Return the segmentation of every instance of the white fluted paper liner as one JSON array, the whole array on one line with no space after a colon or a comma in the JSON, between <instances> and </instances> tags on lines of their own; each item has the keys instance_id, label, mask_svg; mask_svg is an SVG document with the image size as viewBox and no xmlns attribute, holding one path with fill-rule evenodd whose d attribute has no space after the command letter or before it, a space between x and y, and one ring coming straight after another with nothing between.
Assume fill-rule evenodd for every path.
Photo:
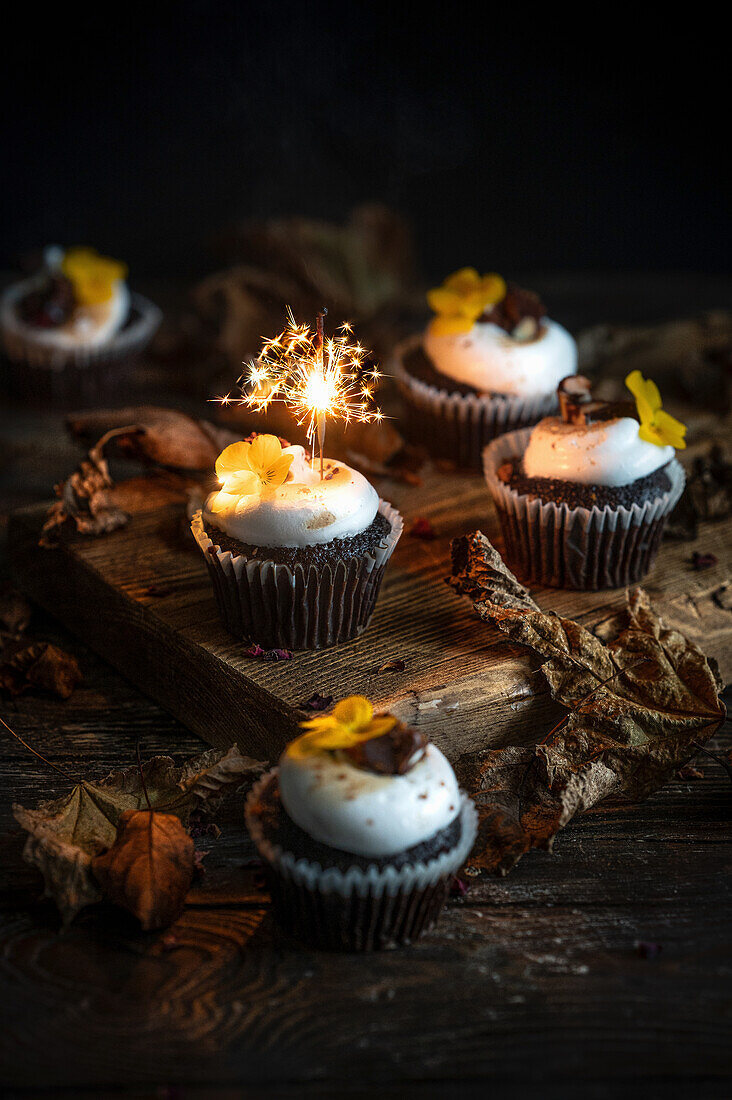
<instances>
[{"instance_id":1,"label":"white fluted paper liner","mask_svg":"<svg viewBox=\"0 0 732 1100\"><path fill-rule=\"evenodd\" d=\"M411 375L404 365L404 357L422 344L421 334L405 339L394 351L393 370L409 414L411 434L418 443L429 439L434 454L453 459L462 465L480 468L482 449L493 439L515 429L534 424L544 417L555 412L558 406L556 391L544 395L524 397L511 395L495 396L449 391L450 380L446 375L444 390Z\"/></svg>"},{"instance_id":2,"label":"white fluted paper liner","mask_svg":"<svg viewBox=\"0 0 732 1100\"><path fill-rule=\"evenodd\" d=\"M246 802L245 817L248 830L261 858L275 871L299 887L326 895L337 895L346 900L355 895L361 898L408 894L415 890L424 890L454 876L470 855L477 835L478 817L475 806L465 793L461 792L461 832L459 841L454 848L427 862L419 862L401 867L387 866L382 868L372 865L365 869L354 865L346 871L333 867L323 869L320 864L284 851L265 837L260 821L251 811L251 807L258 801L264 788L279 771L274 768L263 776L251 790Z\"/></svg>"},{"instance_id":3,"label":"white fluted paper liner","mask_svg":"<svg viewBox=\"0 0 732 1100\"><path fill-rule=\"evenodd\" d=\"M80 345L74 348L62 348L50 346L35 339L31 328L23 323L17 312L18 302L28 290L27 282L14 284L5 290L0 298L0 327L5 353L12 362L30 367L60 372L70 367L88 369L97 364L104 364L129 358L141 352L149 343L160 325L162 314L158 307L141 295L131 292L129 316L124 326L103 343L96 346Z\"/></svg>"},{"instance_id":4,"label":"white fluted paper liner","mask_svg":"<svg viewBox=\"0 0 732 1100\"><path fill-rule=\"evenodd\" d=\"M385 567L403 531L403 521L399 512L388 502L379 499L378 511L390 522L391 530L374 547L353 557L319 565L289 565L232 554L216 545L206 532L201 511L195 512L190 528L209 568L224 626L235 636L249 639L266 648L315 649L341 643L359 635L368 626L376 601Z\"/></svg>"},{"instance_id":5,"label":"white fluted paper liner","mask_svg":"<svg viewBox=\"0 0 732 1100\"><path fill-rule=\"evenodd\" d=\"M577 507L534 499L518 492L499 479L498 470L505 463L521 457L525 451L532 431L525 428L505 435L489 444L483 451L484 475L495 504L503 532L507 560L524 581L556 587L592 590L624 586L639 581L650 569L660 544L666 520L681 496L685 483L684 469L674 457L665 469L672 487L654 499L630 506Z\"/></svg>"}]
</instances>

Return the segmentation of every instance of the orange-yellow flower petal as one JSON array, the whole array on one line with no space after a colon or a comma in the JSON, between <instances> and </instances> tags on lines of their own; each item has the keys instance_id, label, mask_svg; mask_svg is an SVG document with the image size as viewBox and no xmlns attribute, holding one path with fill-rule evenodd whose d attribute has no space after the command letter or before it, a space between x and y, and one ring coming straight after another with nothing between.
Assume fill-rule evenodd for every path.
<instances>
[{"instance_id":1,"label":"orange-yellow flower petal","mask_svg":"<svg viewBox=\"0 0 732 1100\"><path fill-rule=\"evenodd\" d=\"M355 732L368 725L373 716L373 706L365 696L355 695L346 698L337 703L332 712L333 717L338 723Z\"/></svg>"},{"instance_id":2,"label":"orange-yellow flower petal","mask_svg":"<svg viewBox=\"0 0 732 1100\"><path fill-rule=\"evenodd\" d=\"M278 438L271 434L260 434L250 443L249 458L249 467L254 470L263 470L272 466L281 455L282 449Z\"/></svg>"},{"instance_id":3,"label":"orange-yellow flower petal","mask_svg":"<svg viewBox=\"0 0 732 1100\"><path fill-rule=\"evenodd\" d=\"M71 282L74 288L74 293L79 304L90 306L102 304L110 300L113 296L115 283L127 276L127 267L122 263L99 255L91 248L72 248L65 253L61 265L62 271Z\"/></svg>"},{"instance_id":4,"label":"orange-yellow flower petal","mask_svg":"<svg viewBox=\"0 0 732 1100\"><path fill-rule=\"evenodd\" d=\"M659 433L663 438L664 442L672 446L676 449L686 449L685 435L688 428L684 424L662 409L657 412L655 419L656 426Z\"/></svg>"},{"instance_id":5,"label":"orange-yellow flower petal","mask_svg":"<svg viewBox=\"0 0 732 1100\"><path fill-rule=\"evenodd\" d=\"M501 275L494 273L483 275L481 282L481 293L483 300L484 308L496 304L505 298L507 291L506 283Z\"/></svg>"},{"instance_id":6,"label":"orange-yellow flower petal","mask_svg":"<svg viewBox=\"0 0 732 1100\"><path fill-rule=\"evenodd\" d=\"M215 471L220 480L224 480L228 476L250 468L248 459L250 444L243 441L239 441L227 446L217 459L215 465Z\"/></svg>"},{"instance_id":7,"label":"orange-yellow flower petal","mask_svg":"<svg viewBox=\"0 0 732 1100\"><path fill-rule=\"evenodd\" d=\"M456 314L460 311L462 299L460 294L444 287L438 287L427 292L427 300L430 307L436 314Z\"/></svg>"},{"instance_id":8,"label":"orange-yellow flower petal","mask_svg":"<svg viewBox=\"0 0 732 1100\"><path fill-rule=\"evenodd\" d=\"M230 494L234 494L240 496L252 495L258 491L260 487L260 480L255 472L247 470L242 470L226 477L223 486L223 491Z\"/></svg>"},{"instance_id":9,"label":"orange-yellow flower petal","mask_svg":"<svg viewBox=\"0 0 732 1100\"><path fill-rule=\"evenodd\" d=\"M640 370L635 370L626 377L626 385L635 397L640 422L639 435L641 439L661 447L670 445L677 449L684 449L686 445L685 438L686 426L668 413L663 410L660 393L654 381L644 379Z\"/></svg>"},{"instance_id":10,"label":"orange-yellow flower petal","mask_svg":"<svg viewBox=\"0 0 732 1100\"><path fill-rule=\"evenodd\" d=\"M283 484L286 480L294 458L292 454L281 455L270 466L265 469L255 471L264 487L270 489L276 488Z\"/></svg>"},{"instance_id":11,"label":"orange-yellow flower petal","mask_svg":"<svg viewBox=\"0 0 732 1100\"><path fill-rule=\"evenodd\" d=\"M474 324L474 320L463 315L438 315L431 320L429 327L430 332L434 335L442 336L447 335L456 335L470 332Z\"/></svg>"},{"instance_id":12,"label":"orange-yellow flower petal","mask_svg":"<svg viewBox=\"0 0 732 1100\"><path fill-rule=\"evenodd\" d=\"M448 290L454 291L460 295L467 294L479 289L481 280L478 272L475 268L469 267L465 267L448 276L444 281L443 286Z\"/></svg>"}]
</instances>

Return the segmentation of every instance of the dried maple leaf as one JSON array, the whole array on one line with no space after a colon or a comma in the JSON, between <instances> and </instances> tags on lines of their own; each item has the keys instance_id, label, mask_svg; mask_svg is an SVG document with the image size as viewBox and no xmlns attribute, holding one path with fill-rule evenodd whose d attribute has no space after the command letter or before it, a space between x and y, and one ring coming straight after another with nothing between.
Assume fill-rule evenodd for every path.
<instances>
[{"instance_id":1,"label":"dried maple leaf","mask_svg":"<svg viewBox=\"0 0 732 1100\"><path fill-rule=\"evenodd\" d=\"M182 470L200 471L213 469L217 457L226 446L240 438L228 430L173 409L151 406L139 406L113 410L99 410L75 415L67 419L67 428L73 436L89 443L103 433L111 438L116 436L118 449L125 457L146 463Z\"/></svg>"},{"instance_id":2,"label":"dried maple leaf","mask_svg":"<svg viewBox=\"0 0 732 1100\"><path fill-rule=\"evenodd\" d=\"M135 432L134 428L129 426L107 431L99 440L68 479L54 488L58 499L50 508L41 533L39 544L44 547L50 547L58 537L62 527L71 521L78 532L85 535L97 535L111 531L127 523L129 516L111 500L109 494L113 484L104 454L104 448L112 439Z\"/></svg>"},{"instance_id":3,"label":"dried maple leaf","mask_svg":"<svg viewBox=\"0 0 732 1100\"><path fill-rule=\"evenodd\" d=\"M680 769L715 731L725 714L715 673L700 649L677 631L666 628L654 612L645 593L639 589L629 595L626 627L607 644L573 620L542 612L485 537L479 532L453 541L453 575L448 581L458 592L470 597L479 616L497 626L515 643L525 645L546 659L541 668L555 699L569 709L568 718L537 747L497 749L466 756L458 765L463 780L476 794L482 825L473 865L504 873L531 847L550 847L555 833L576 814L612 792L643 799Z\"/></svg>"},{"instance_id":4,"label":"dried maple leaf","mask_svg":"<svg viewBox=\"0 0 732 1100\"><path fill-rule=\"evenodd\" d=\"M44 878L46 895L53 898L66 925L80 909L102 899L102 890L92 871L92 860L114 844L120 819L125 812L147 809L146 793L153 810L175 814L185 826L192 808L213 806L225 787L231 789L258 772L264 766L240 754L236 745L225 754L212 749L179 767L167 756L156 757L143 764L141 770L136 766L114 772L99 782L81 782L59 799L41 802L35 810L16 805L12 808L16 819L28 833L23 855L26 861L40 870Z\"/></svg>"},{"instance_id":5,"label":"dried maple leaf","mask_svg":"<svg viewBox=\"0 0 732 1100\"><path fill-rule=\"evenodd\" d=\"M83 678L76 658L50 643L40 642L19 650L0 664L0 688L15 696L32 689L37 689L54 694L63 699L67 699Z\"/></svg>"},{"instance_id":6,"label":"dried maple leaf","mask_svg":"<svg viewBox=\"0 0 732 1100\"><path fill-rule=\"evenodd\" d=\"M177 816L148 810L127 810L120 817L115 841L105 853L92 858L92 871L107 899L131 912L139 921L144 930L166 927L180 915L194 873L194 843Z\"/></svg>"}]
</instances>

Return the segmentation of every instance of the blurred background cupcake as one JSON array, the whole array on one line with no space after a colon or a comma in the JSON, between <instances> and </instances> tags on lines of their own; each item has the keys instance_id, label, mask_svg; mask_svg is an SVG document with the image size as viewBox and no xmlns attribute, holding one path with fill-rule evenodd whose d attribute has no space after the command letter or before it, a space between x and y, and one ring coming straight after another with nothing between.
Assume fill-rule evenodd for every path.
<instances>
[{"instance_id":1,"label":"blurred background cupcake","mask_svg":"<svg viewBox=\"0 0 732 1100\"><path fill-rule=\"evenodd\" d=\"M7 360L7 387L11 395L80 404L114 397L119 392L129 364L149 343L162 320L158 308L140 295L129 292L126 264L104 257L89 248L62 249L56 246L45 249L43 267L36 275L7 287L0 300L0 330Z\"/></svg>"},{"instance_id":2,"label":"blurred background cupcake","mask_svg":"<svg viewBox=\"0 0 732 1100\"><path fill-rule=\"evenodd\" d=\"M625 380L637 403L593 400L589 380L581 376L566 378L559 387L560 416L545 418L533 428L507 433L484 449L484 474L495 503L502 530L507 561L524 582L574 589L616 588L639 581L650 569L660 545L666 521L684 491L685 476L674 450L685 448L686 427L663 409L658 387L635 370Z\"/></svg>"},{"instance_id":3,"label":"blurred background cupcake","mask_svg":"<svg viewBox=\"0 0 732 1100\"><path fill-rule=\"evenodd\" d=\"M252 791L246 806L246 823L265 867L277 918L287 931L321 948L364 951L413 942L438 919L454 877L472 850L478 818L472 802L459 788L453 769L437 747L389 714L374 714L371 702L360 695L339 701L331 714L302 723L307 731L288 746L275 769L267 773Z\"/></svg>"},{"instance_id":4,"label":"blurred background cupcake","mask_svg":"<svg viewBox=\"0 0 732 1100\"><path fill-rule=\"evenodd\" d=\"M192 531L208 567L224 625L235 636L267 648L318 649L355 638L368 626L377 598L385 568L403 530L401 514L380 496L365 477L340 461L326 460L322 476L301 445L290 446L273 435L262 434L225 448L215 465L222 488L208 497L202 510L193 516Z\"/></svg>"},{"instance_id":5,"label":"blurred background cupcake","mask_svg":"<svg viewBox=\"0 0 732 1100\"><path fill-rule=\"evenodd\" d=\"M442 457L455 459L460 465L478 467L483 446L498 435L534 423L556 408L556 388L561 379L576 371L577 353L575 342L562 326L548 318L539 296L508 283L498 274L479 275L474 268L465 268L448 277L441 287L429 291L428 302L435 315L424 334L407 339L396 352L396 375L404 401L408 431L414 440L430 439Z\"/></svg>"}]
</instances>

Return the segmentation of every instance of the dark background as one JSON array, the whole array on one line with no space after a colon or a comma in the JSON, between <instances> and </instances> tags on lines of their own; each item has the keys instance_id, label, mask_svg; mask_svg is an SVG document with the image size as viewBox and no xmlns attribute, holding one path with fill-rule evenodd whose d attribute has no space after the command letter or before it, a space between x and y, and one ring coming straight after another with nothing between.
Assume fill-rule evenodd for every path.
<instances>
[{"instance_id":1,"label":"dark background","mask_svg":"<svg viewBox=\"0 0 732 1100\"><path fill-rule=\"evenodd\" d=\"M245 3L185 0L176 4L27 7L20 12L20 28L5 41L3 116L4 188L1 265L11 268L23 251L52 242L89 244L128 261L133 275L200 274L217 263L210 242L232 219L296 213L339 219L358 201L380 199L403 211L412 221L425 274L433 280L466 263L507 272L530 269L726 270L730 246L728 185L719 185L728 153L726 42L718 27L695 25L693 8L676 24L667 11L647 29L638 24L638 11L606 6L570 18L553 9L538 17L530 8L445 4L436 22L425 5Z\"/></svg>"}]
</instances>

